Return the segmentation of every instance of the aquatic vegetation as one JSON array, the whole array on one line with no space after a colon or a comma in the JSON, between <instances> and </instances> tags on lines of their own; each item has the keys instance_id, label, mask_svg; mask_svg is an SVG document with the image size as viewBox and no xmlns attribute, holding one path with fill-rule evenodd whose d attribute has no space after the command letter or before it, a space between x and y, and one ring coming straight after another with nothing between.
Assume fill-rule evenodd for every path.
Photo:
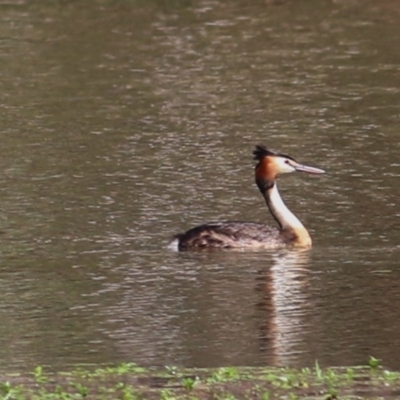
<instances>
[{"instance_id":1,"label":"aquatic vegetation","mask_svg":"<svg viewBox=\"0 0 400 400\"><path fill-rule=\"evenodd\" d=\"M381 360L376 358L372 356L370 356L369 361L369 363L368 361L370 367L372 368L370 369L375 369L379 367L381 362Z\"/></svg>"},{"instance_id":2,"label":"aquatic vegetation","mask_svg":"<svg viewBox=\"0 0 400 400\"><path fill-rule=\"evenodd\" d=\"M132 400L232 400L238 399L283 400L311 399L328 400L396 398L400 390L400 373L384 369L381 365L381 361L371 357L367 365L363 367L333 368L322 368L317 361L313 368L268 368L226 367L214 369L186 369L175 367L168 367L163 370L147 369L132 363L127 363L112 367L98 368L80 368L70 372L54 373L47 372L43 367L39 366L30 374L5 376L0 379L0 400L75 400L82 399L105 400L111 399Z\"/></svg>"}]
</instances>

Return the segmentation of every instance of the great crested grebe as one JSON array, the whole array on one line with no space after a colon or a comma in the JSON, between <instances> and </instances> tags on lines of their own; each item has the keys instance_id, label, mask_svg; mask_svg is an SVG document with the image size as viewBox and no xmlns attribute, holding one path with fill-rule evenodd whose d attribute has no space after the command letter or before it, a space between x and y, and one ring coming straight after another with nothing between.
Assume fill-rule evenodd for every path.
<instances>
[{"instance_id":1,"label":"great crested grebe","mask_svg":"<svg viewBox=\"0 0 400 400\"><path fill-rule=\"evenodd\" d=\"M274 228L261 224L249 222L236 222L232 221L222 222L213 222L195 227L184 233L175 236L173 243L177 244L178 250L209 248L235 249L244 248L271 248L288 246L303 247L311 247L312 243L311 237L306 229L296 216L287 208L279 194L276 181L279 175L298 171L313 174L323 174L323 170L300 164L289 156L271 151L262 145L257 145L253 152L254 158L258 162L255 168L255 181L265 200L271 214L278 224L278 228Z\"/></svg>"}]
</instances>

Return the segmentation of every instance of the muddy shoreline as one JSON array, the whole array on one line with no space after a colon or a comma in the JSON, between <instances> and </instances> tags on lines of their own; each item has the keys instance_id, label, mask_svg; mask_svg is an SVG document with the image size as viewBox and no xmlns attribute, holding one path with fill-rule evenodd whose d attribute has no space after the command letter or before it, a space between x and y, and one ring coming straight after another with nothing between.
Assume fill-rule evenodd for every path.
<instances>
[{"instance_id":1,"label":"muddy shoreline","mask_svg":"<svg viewBox=\"0 0 400 400\"><path fill-rule=\"evenodd\" d=\"M112 399L133 400L138 399L163 400L186 399L194 400L213 399L217 400L252 399L325 399L391 399L400 398L400 373L388 370L371 360L368 366L320 368L317 362L314 368L295 369L291 368L263 368L229 367L214 369L187 369L175 367L168 367L161 369L143 368L132 363L122 364L116 367L94 368L86 367L67 372L49 373L41 367L37 367L31 374L25 375L12 374L2 377L0 387L1 400L18 400L33 399L37 400L102 399Z\"/></svg>"}]
</instances>

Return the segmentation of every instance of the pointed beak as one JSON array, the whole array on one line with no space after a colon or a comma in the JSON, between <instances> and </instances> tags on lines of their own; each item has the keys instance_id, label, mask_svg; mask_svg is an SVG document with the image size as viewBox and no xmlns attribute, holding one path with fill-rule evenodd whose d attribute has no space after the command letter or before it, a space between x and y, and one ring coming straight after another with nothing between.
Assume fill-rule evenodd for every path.
<instances>
[{"instance_id":1,"label":"pointed beak","mask_svg":"<svg viewBox=\"0 0 400 400\"><path fill-rule=\"evenodd\" d=\"M310 174L324 174L325 172L324 170L300 164L297 164L295 167L296 171L309 173Z\"/></svg>"}]
</instances>

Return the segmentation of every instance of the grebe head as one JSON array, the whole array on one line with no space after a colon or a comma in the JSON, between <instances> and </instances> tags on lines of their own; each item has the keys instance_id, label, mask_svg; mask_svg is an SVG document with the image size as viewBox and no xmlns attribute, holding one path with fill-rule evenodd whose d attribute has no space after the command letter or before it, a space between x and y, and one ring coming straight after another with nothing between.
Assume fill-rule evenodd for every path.
<instances>
[{"instance_id":1,"label":"grebe head","mask_svg":"<svg viewBox=\"0 0 400 400\"><path fill-rule=\"evenodd\" d=\"M299 163L291 157L287 155L271 151L262 145L257 145L255 150L253 151L254 159L258 161L256 168L256 181L268 181L270 184L276 180L279 175L298 171L313 174L322 174L326 172L324 170L304 165Z\"/></svg>"}]
</instances>

